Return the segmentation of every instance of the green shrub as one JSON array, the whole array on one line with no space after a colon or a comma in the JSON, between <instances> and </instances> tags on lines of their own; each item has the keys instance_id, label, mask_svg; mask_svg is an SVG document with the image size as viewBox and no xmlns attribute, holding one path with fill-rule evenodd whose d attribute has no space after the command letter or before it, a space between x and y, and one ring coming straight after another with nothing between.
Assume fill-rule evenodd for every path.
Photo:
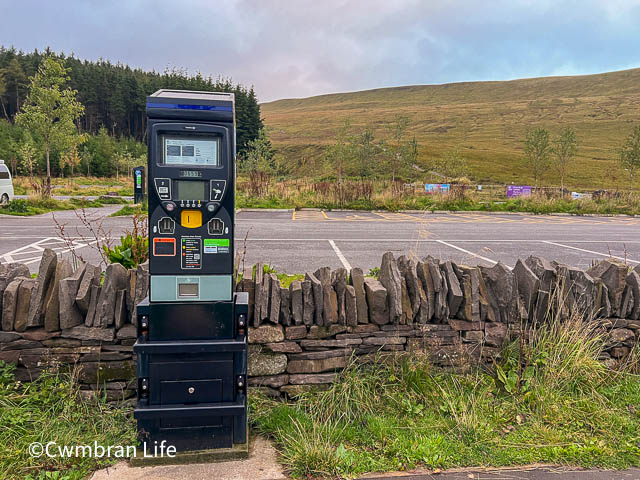
<instances>
[{"instance_id":1,"label":"green shrub","mask_svg":"<svg viewBox=\"0 0 640 480\"><path fill-rule=\"evenodd\" d=\"M24 199L14 199L7 205L0 207L0 212L7 213L21 214L25 214L29 212L29 202Z\"/></svg>"},{"instance_id":2,"label":"green shrub","mask_svg":"<svg viewBox=\"0 0 640 480\"><path fill-rule=\"evenodd\" d=\"M121 263L126 269L136 268L140 263L144 263L148 258L148 236L136 235L127 232L127 235L120 237L120 244L111 248L107 245L103 245L103 249L110 263Z\"/></svg>"}]
</instances>

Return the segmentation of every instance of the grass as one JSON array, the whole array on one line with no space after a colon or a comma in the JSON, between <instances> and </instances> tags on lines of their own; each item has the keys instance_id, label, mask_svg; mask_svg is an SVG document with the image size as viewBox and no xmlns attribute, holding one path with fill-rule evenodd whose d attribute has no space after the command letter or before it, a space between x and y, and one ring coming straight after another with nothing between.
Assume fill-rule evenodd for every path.
<instances>
[{"instance_id":1,"label":"grass","mask_svg":"<svg viewBox=\"0 0 640 480\"><path fill-rule=\"evenodd\" d=\"M453 373L435 369L425 356L384 357L369 365L352 362L328 391L305 393L294 402L286 403L261 396L250 396L250 417L256 429L274 439L284 462L296 478L319 477L348 478L374 471L404 470L419 467L434 469L471 466L514 466L540 462L607 468L640 467L640 379L629 364L620 372L609 371L597 360L606 340L579 320L566 324L554 323L538 330L521 354L517 344L508 345L496 370Z\"/></svg>"},{"instance_id":2,"label":"grass","mask_svg":"<svg viewBox=\"0 0 640 480\"><path fill-rule=\"evenodd\" d=\"M119 196L133 196L133 180L129 175L117 177L88 177L52 178L52 195L57 196L101 196L114 193ZM33 195L37 193L33 188L31 181L28 177L19 176L13 178L14 191L16 195Z\"/></svg>"},{"instance_id":3,"label":"grass","mask_svg":"<svg viewBox=\"0 0 640 480\"><path fill-rule=\"evenodd\" d=\"M112 217L124 216L145 215L148 213L148 207L146 203L142 204L125 205L119 210L109 215Z\"/></svg>"},{"instance_id":4,"label":"grass","mask_svg":"<svg viewBox=\"0 0 640 480\"><path fill-rule=\"evenodd\" d=\"M135 445L135 423L129 409L110 406L103 400L83 400L79 395L77 385L71 373L46 372L36 381L24 384L15 381L12 372L14 366L0 362L0 478L47 479L72 480L86 478L94 469L114 463L114 459L93 459L80 456L67 458L31 457L28 453L28 446L35 441L44 444L54 441L58 445L93 445L94 440L101 446L117 445Z\"/></svg>"},{"instance_id":5,"label":"grass","mask_svg":"<svg viewBox=\"0 0 640 480\"><path fill-rule=\"evenodd\" d=\"M106 205L119 204L127 204L126 200L116 197L104 197L92 201L81 198L75 198L68 200L58 200L51 198L34 197L26 199L16 199L10 202L8 205L0 206L0 214L23 216L29 216L38 215L54 211L68 210L72 210L83 207L86 208L99 208Z\"/></svg>"},{"instance_id":6,"label":"grass","mask_svg":"<svg viewBox=\"0 0 640 480\"><path fill-rule=\"evenodd\" d=\"M562 323L555 320L533 332L529 344L507 344L495 369L456 373L435 369L425 355L394 357L381 355L373 362L364 364L352 361L329 390L305 393L289 404L251 392L249 416L254 429L275 439L282 460L295 478L349 478L372 471L404 470L416 467L438 469L469 466L512 466L539 462L606 468L640 466L640 349L637 345L620 371L609 371L598 359L607 341L592 324L575 317ZM108 405L104 399L85 400L80 397L74 374L48 370L34 382L22 384L13 378L13 366L0 361L0 478L50 479L71 480L86 478L93 470L113 463L114 459L30 457L28 451L29 444L54 441L58 445L135 445L135 425L130 409Z\"/></svg>"},{"instance_id":7,"label":"grass","mask_svg":"<svg viewBox=\"0 0 640 480\"><path fill-rule=\"evenodd\" d=\"M567 125L576 129L580 145L577 157L567 179L567 185L573 189L624 188L628 177L618 166L618 149L637 121L637 109L640 102L640 68L624 71L584 76L541 78L499 82L467 82L443 85L421 85L317 96L308 98L283 100L261 104L261 111L273 145L287 160L295 175L321 175L325 173L323 149L334 141L338 130L349 118L354 133L370 126L377 140L385 136L384 124L399 114L409 118L408 138L415 137L419 144L419 163L427 167L449 150L460 147L469 164L472 179L480 183L532 184L532 176L524 160L523 141L528 129L540 126L547 128L555 135ZM547 179L559 183L551 171Z\"/></svg>"},{"instance_id":8,"label":"grass","mask_svg":"<svg viewBox=\"0 0 640 480\"><path fill-rule=\"evenodd\" d=\"M244 178L239 180L236 198L237 208L321 208L327 210L339 209L396 211L401 210L521 212L538 214L565 213L577 215L594 214L624 214L635 215L640 214L640 194L619 193L618 197L595 199L581 199L577 200L541 195L507 199L503 188L499 190L494 189L455 191L450 194L436 194L430 195L414 192L392 195L387 182L380 181L372 182L372 193L369 198L363 198L352 195L340 201L334 188L320 188L310 179L274 182L269 185L267 194L261 197L249 196ZM355 191L350 182L345 188L346 192Z\"/></svg>"}]
</instances>

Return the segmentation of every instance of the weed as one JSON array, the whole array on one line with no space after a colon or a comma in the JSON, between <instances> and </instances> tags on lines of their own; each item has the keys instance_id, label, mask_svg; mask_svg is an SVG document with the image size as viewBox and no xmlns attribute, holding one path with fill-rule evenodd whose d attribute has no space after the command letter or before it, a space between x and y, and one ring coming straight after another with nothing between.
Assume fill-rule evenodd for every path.
<instances>
[{"instance_id":1,"label":"weed","mask_svg":"<svg viewBox=\"0 0 640 480\"><path fill-rule=\"evenodd\" d=\"M120 245L111 246L107 244L102 247L109 263L119 263L128 269L136 268L139 264L143 263L148 259L149 253L149 242L146 218L141 215L134 215L132 219L133 225L131 230L127 230L125 235L120 237Z\"/></svg>"},{"instance_id":2,"label":"weed","mask_svg":"<svg viewBox=\"0 0 640 480\"><path fill-rule=\"evenodd\" d=\"M291 274L281 273L277 271L274 267L268 264L263 264L263 270L264 274L275 274L280 282L281 287L288 288L292 282L297 280L300 281L304 280L304 274Z\"/></svg>"},{"instance_id":3,"label":"weed","mask_svg":"<svg viewBox=\"0 0 640 480\"><path fill-rule=\"evenodd\" d=\"M373 267L369 269L367 276L370 277L377 279L379 278L380 268L378 267Z\"/></svg>"}]
</instances>

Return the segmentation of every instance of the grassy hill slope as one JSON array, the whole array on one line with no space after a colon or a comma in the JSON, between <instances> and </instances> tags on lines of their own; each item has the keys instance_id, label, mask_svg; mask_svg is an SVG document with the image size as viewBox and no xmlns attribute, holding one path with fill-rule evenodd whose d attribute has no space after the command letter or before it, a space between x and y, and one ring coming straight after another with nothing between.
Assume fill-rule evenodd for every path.
<instances>
[{"instance_id":1,"label":"grassy hill slope","mask_svg":"<svg viewBox=\"0 0 640 480\"><path fill-rule=\"evenodd\" d=\"M634 123L640 122L640 69L584 76L535 78L500 82L469 82L439 85L424 85L377 89L359 92L324 95L302 99L288 99L262 104L261 108L273 145L289 159L297 174L322 174L321 154L324 146L333 142L337 129L349 118L355 132L365 126L373 127L377 137L384 136L384 123L399 113L410 118L409 135L416 137L420 145L420 161L426 165L446 151L459 146L468 160L473 178L480 182L507 182L526 183L532 181L523 157L523 140L528 128L543 126L555 134L565 126L572 126L577 132L580 143L578 155L567 182L572 188L626 187L627 178L617 165L618 149L622 141L630 132ZM558 184L555 173L550 172L544 183Z\"/></svg>"}]
</instances>

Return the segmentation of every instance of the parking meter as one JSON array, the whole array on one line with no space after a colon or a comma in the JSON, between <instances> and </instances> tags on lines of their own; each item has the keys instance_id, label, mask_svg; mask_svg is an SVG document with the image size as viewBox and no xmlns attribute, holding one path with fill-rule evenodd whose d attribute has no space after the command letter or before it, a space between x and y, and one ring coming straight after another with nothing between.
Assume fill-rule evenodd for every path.
<instances>
[{"instance_id":1,"label":"parking meter","mask_svg":"<svg viewBox=\"0 0 640 480\"><path fill-rule=\"evenodd\" d=\"M134 203L138 204L143 203L145 196L145 168L142 166L133 168L134 194Z\"/></svg>"},{"instance_id":2,"label":"parking meter","mask_svg":"<svg viewBox=\"0 0 640 480\"><path fill-rule=\"evenodd\" d=\"M234 94L222 93L160 90L147 98L149 262L150 284L149 297L137 306L138 338L133 350L137 355L138 401L135 413L141 441L165 441L180 451L225 448L246 444L247 294L234 292L234 263L235 127Z\"/></svg>"}]
</instances>

